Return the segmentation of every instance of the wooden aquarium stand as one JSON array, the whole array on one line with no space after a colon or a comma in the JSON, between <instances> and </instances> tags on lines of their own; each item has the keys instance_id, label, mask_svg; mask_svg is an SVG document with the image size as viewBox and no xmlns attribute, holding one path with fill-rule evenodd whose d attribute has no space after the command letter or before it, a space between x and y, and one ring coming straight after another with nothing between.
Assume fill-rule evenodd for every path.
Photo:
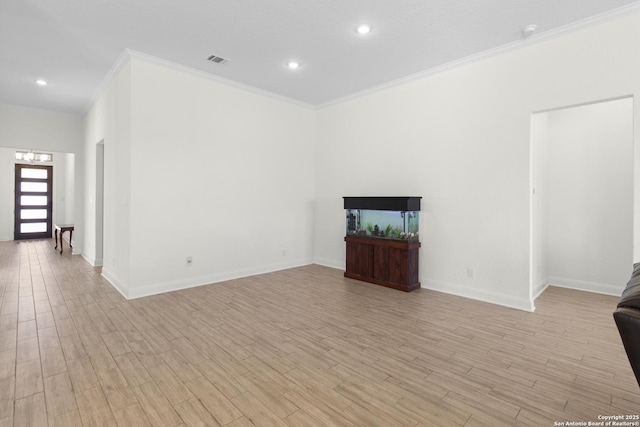
<instances>
[{"instance_id":1,"label":"wooden aquarium stand","mask_svg":"<svg viewBox=\"0 0 640 427\"><path fill-rule=\"evenodd\" d=\"M419 254L420 242L416 240L403 240L357 235L347 235L344 239L346 243L346 269L344 276L350 278L364 281L408 292L420 288L420 284L418 276Z\"/></svg>"}]
</instances>

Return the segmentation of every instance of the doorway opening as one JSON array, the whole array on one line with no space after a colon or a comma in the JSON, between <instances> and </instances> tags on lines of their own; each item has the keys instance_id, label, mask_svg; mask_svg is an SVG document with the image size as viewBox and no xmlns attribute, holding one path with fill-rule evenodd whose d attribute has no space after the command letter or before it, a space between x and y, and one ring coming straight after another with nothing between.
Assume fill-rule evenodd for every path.
<instances>
[{"instance_id":1,"label":"doorway opening","mask_svg":"<svg viewBox=\"0 0 640 427\"><path fill-rule=\"evenodd\" d=\"M533 113L531 118L530 267L530 298L532 302L550 285L608 294L619 295L627 280L633 257L634 170L633 121L633 97L625 97Z\"/></svg>"}]
</instances>

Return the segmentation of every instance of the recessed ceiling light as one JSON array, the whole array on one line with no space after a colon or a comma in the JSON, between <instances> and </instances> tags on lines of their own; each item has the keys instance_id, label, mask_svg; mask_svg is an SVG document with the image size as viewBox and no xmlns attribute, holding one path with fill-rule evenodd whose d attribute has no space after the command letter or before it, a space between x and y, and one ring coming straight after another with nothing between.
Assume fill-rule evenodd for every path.
<instances>
[{"instance_id":1,"label":"recessed ceiling light","mask_svg":"<svg viewBox=\"0 0 640 427\"><path fill-rule=\"evenodd\" d=\"M371 31L371 26L368 24L360 24L356 29L357 32L362 35L367 34Z\"/></svg>"},{"instance_id":2,"label":"recessed ceiling light","mask_svg":"<svg viewBox=\"0 0 640 427\"><path fill-rule=\"evenodd\" d=\"M290 69L294 70L299 68L300 67L300 63L297 61L289 61L287 65Z\"/></svg>"},{"instance_id":3,"label":"recessed ceiling light","mask_svg":"<svg viewBox=\"0 0 640 427\"><path fill-rule=\"evenodd\" d=\"M39 79L35 81L36 83L37 84L41 86L45 86L49 83L47 81L40 79Z\"/></svg>"},{"instance_id":4,"label":"recessed ceiling light","mask_svg":"<svg viewBox=\"0 0 640 427\"><path fill-rule=\"evenodd\" d=\"M535 24L531 24L522 28L522 33L524 37L528 37L534 33L537 29L537 25Z\"/></svg>"}]
</instances>

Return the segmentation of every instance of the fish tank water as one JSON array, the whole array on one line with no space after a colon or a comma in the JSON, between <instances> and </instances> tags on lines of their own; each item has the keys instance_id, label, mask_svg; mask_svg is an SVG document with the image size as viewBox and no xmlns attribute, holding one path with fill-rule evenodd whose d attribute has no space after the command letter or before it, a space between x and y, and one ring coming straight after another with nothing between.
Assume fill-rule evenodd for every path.
<instances>
[{"instance_id":1,"label":"fish tank water","mask_svg":"<svg viewBox=\"0 0 640 427\"><path fill-rule=\"evenodd\" d=\"M420 197L344 197L346 214L346 234L376 237L390 239L417 240L419 236L419 223Z\"/></svg>"}]
</instances>

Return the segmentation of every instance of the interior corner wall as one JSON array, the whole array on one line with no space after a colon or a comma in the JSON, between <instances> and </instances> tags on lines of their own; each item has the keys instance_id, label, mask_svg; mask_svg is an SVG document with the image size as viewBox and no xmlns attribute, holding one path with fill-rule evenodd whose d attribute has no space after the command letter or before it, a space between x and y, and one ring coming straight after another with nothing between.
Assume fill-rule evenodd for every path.
<instances>
[{"instance_id":1,"label":"interior corner wall","mask_svg":"<svg viewBox=\"0 0 640 427\"><path fill-rule=\"evenodd\" d=\"M316 262L344 268L344 216L342 195L422 195L420 278L423 287L434 289L527 310L534 310L530 270L530 116L533 112L632 95L640 94L640 13L630 15L461 66L394 87L318 110L315 253ZM640 119L635 115L634 126L639 129ZM473 277L468 277L466 269L473 269Z\"/></svg>"},{"instance_id":2,"label":"interior corner wall","mask_svg":"<svg viewBox=\"0 0 640 427\"><path fill-rule=\"evenodd\" d=\"M315 111L286 101L240 89L177 69L133 57L129 63L131 70L130 201L130 275L126 288L130 298L312 263L313 258ZM109 234L109 223L105 220L105 240ZM105 151L110 148L105 139ZM105 163L105 172L111 167Z\"/></svg>"},{"instance_id":3,"label":"interior corner wall","mask_svg":"<svg viewBox=\"0 0 640 427\"><path fill-rule=\"evenodd\" d=\"M99 264L96 254L96 217L102 215L104 225L103 248L103 275L127 298L130 272L130 162L131 106L131 64L126 64L83 118L84 163L85 169L84 206L85 224L86 230L84 244L85 249L84 256L93 265ZM96 145L104 142L104 207L102 212L96 211Z\"/></svg>"},{"instance_id":4,"label":"interior corner wall","mask_svg":"<svg viewBox=\"0 0 640 427\"><path fill-rule=\"evenodd\" d=\"M629 276L632 264L633 238L633 99L626 98L548 112L548 142L544 156L547 163L546 170L550 184L541 196L544 200L544 255L549 284L618 295L622 292Z\"/></svg>"}]
</instances>

